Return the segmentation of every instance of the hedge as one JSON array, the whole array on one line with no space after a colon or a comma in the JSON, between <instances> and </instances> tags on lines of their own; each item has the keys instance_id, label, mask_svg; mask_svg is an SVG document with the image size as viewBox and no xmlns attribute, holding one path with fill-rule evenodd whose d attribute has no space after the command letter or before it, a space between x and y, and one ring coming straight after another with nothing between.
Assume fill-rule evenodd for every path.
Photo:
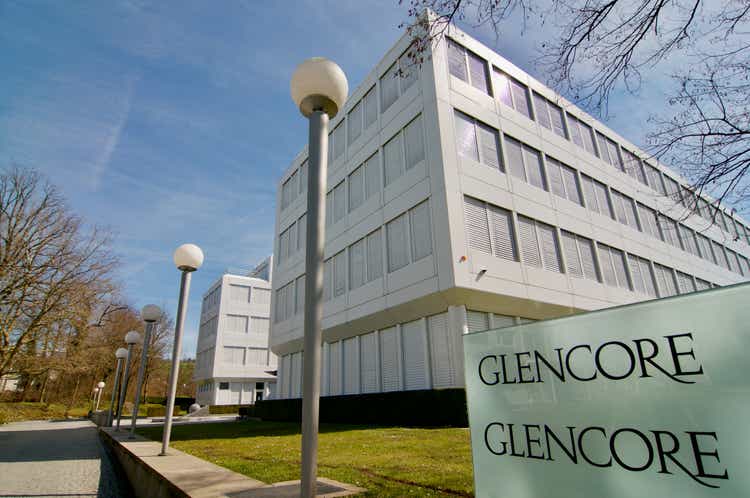
<instances>
[{"instance_id":1,"label":"hedge","mask_svg":"<svg viewBox=\"0 0 750 498\"><path fill-rule=\"evenodd\" d=\"M446 426L461 427L468 427L465 390L459 388L449 389L408 391L320 397L320 422L378 425L400 425L416 427ZM255 416L271 421L301 421L301 399L287 399L275 400L259 400L255 405Z\"/></svg>"},{"instance_id":2,"label":"hedge","mask_svg":"<svg viewBox=\"0 0 750 498\"><path fill-rule=\"evenodd\" d=\"M166 412L166 406L147 406L146 417L161 417L165 416ZM173 416L178 416L180 411L179 407L175 406L173 412Z\"/></svg>"},{"instance_id":3,"label":"hedge","mask_svg":"<svg viewBox=\"0 0 750 498\"><path fill-rule=\"evenodd\" d=\"M188 411L190 406L196 402L195 397L181 397L179 396L175 398L175 406L179 407L184 411ZM147 396L145 402L145 403L150 404L157 404L165 406L167 402L167 398L163 396Z\"/></svg>"},{"instance_id":4,"label":"hedge","mask_svg":"<svg viewBox=\"0 0 750 498\"><path fill-rule=\"evenodd\" d=\"M255 417L255 405L243 405L239 407L239 415L242 417Z\"/></svg>"},{"instance_id":5,"label":"hedge","mask_svg":"<svg viewBox=\"0 0 750 498\"><path fill-rule=\"evenodd\" d=\"M209 405L209 414L234 414L239 413L240 409L245 405Z\"/></svg>"}]
</instances>

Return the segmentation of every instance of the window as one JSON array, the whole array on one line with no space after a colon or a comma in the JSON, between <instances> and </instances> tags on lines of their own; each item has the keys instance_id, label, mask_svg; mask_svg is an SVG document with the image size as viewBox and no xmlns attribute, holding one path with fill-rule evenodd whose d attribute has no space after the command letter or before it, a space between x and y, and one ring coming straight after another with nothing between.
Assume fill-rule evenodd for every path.
<instances>
[{"instance_id":1,"label":"window","mask_svg":"<svg viewBox=\"0 0 750 498\"><path fill-rule=\"evenodd\" d=\"M597 131L596 133L597 141L599 146L600 156L603 160L620 171L624 171L623 162L620 153L618 145L613 141L604 135Z\"/></svg>"},{"instance_id":2,"label":"window","mask_svg":"<svg viewBox=\"0 0 750 498\"><path fill-rule=\"evenodd\" d=\"M469 116L459 111L455 111L456 123L456 132L457 146L459 154L489 166L503 171L499 153L499 136L497 130L475 120Z\"/></svg>"},{"instance_id":3,"label":"window","mask_svg":"<svg viewBox=\"0 0 750 498\"><path fill-rule=\"evenodd\" d=\"M292 317L294 315L295 305L295 282L293 281L277 289L276 293L274 317L276 323L280 322Z\"/></svg>"},{"instance_id":4,"label":"window","mask_svg":"<svg viewBox=\"0 0 750 498\"><path fill-rule=\"evenodd\" d=\"M342 296L347 291L347 264L345 251L341 251L333 256L333 296L336 297Z\"/></svg>"},{"instance_id":5,"label":"window","mask_svg":"<svg viewBox=\"0 0 750 498\"><path fill-rule=\"evenodd\" d=\"M346 206L346 192L345 183L343 180L333 188L326 196L326 225L334 225L344 217L347 211Z\"/></svg>"},{"instance_id":6,"label":"window","mask_svg":"<svg viewBox=\"0 0 750 498\"><path fill-rule=\"evenodd\" d=\"M551 191L561 197L577 204L582 205L582 198L576 172L574 169L548 156L546 158L548 177Z\"/></svg>"},{"instance_id":7,"label":"window","mask_svg":"<svg viewBox=\"0 0 750 498\"><path fill-rule=\"evenodd\" d=\"M668 176L664 176L664 180L666 188L667 195L675 202L679 202L680 197L679 186L677 182Z\"/></svg>"},{"instance_id":8,"label":"window","mask_svg":"<svg viewBox=\"0 0 750 498\"><path fill-rule=\"evenodd\" d=\"M546 128L551 130L562 138L567 138L566 129L564 123L563 111L560 107L535 92L533 94L536 116L539 123Z\"/></svg>"},{"instance_id":9,"label":"window","mask_svg":"<svg viewBox=\"0 0 750 498\"><path fill-rule=\"evenodd\" d=\"M695 234L692 230L685 226L681 224L678 225L679 234L682 244L686 251L696 256L700 257L696 241Z\"/></svg>"},{"instance_id":10,"label":"window","mask_svg":"<svg viewBox=\"0 0 750 498\"><path fill-rule=\"evenodd\" d=\"M364 201L364 165L360 165L349 175L348 180L349 196L348 194L349 206L349 213L361 205Z\"/></svg>"},{"instance_id":11,"label":"window","mask_svg":"<svg viewBox=\"0 0 750 498\"><path fill-rule=\"evenodd\" d=\"M570 114L567 113L569 129L572 141L593 155L597 155L595 146L594 144L593 131L591 127Z\"/></svg>"},{"instance_id":12,"label":"window","mask_svg":"<svg viewBox=\"0 0 750 498\"><path fill-rule=\"evenodd\" d=\"M364 107L363 120L364 118L363 130L367 130L370 126L376 122L378 114L377 109L377 96L374 85L365 95L362 100Z\"/></svg>"},{"instance_id":13,"label":"window","mask_svg":"<svg viewBox=\"0 0 750 498\"><path fill-rule=\"evenodd\" d=\"M617 221L628 226L629 226L635 230L639 230L637 218L635 202L629 197L611 188L611 196L616 216Z\"/></svg>"},{"instance_id":14,"label":"window","mask_svg":"<svg viewBox=\"0 0 750 498\"><path fill-rule=\"evenodd\" d=\"M230 284L229 288L230 300L234 302L239 302L248 303L250 300L250 287L241 285Z\"/></svg>"},{"instance_id":15,"label":"window","mask_svg":"<svg viewBox=\"0 0 750 498\"><path fill-rule=\"evenodd\" d=\"M223 361L225 364L239 366L244 364L245 347L233 347L225 346L223 349L224 354Z\"/></svg>"},{"instance_id":16,"label":"window","mask_svg":"<svg viewBox=\"0 0 750 498\"><path fill-rule=\"evenodd\" d=\"M528 118L533 119L532 115L528 89L526 85L497 69L494 70L495 82L495 87L500 101L504 104L514 109Z\"/></svg>"},{"instance_id":17,"label":"window","mask_svg":"<svg viewBox=\"0 0 750 498\"><path fill-rule=\"evenodd\" d=\"M367 159L364 165L365 173L365 200L369 199L372 196L380 192L381 174L380 168L379 153L377 152Z\"/></svg>"},{"instance_id":18,"label":"window","mask_svg":"<svg viewBox=\"0 0 750 498\"><path fill-rule=\"evenodd\" d=\"M481 58L449 38L448 43L448 54L449 70L450 74L480 90L489 95L488 72L486 62Z\"/></svg>"},{"instance_id":19,"label":"window","mask_svg":"<svg viewBox=\"0 0 750 498\"><path fill-rule=\"evenodd\" d=\"M346 120L348 128L348 142L350 146L362 134L363 118L363 101L357 102L349 113Z\"/></svg>"},{"instance_id":20,"label":"window","mask_svg":"<svg viewBox=\"0 0 750 498\"><path fill-rule=\"evenodd\" d=\"M270 320L265 317L254 317L256 316L250 318L250 329L251 333L256 334L268 334L269 330L269 324Z\"/></svg>"},{"instance_id":21,"label":"window","mask_svg":"<svg viewBox=\"0 0 750 498\"><path fill-rule=\"evenodd\" d=\"M412 261L417 261L431 254L432 250L431 227L429 207L428 202L422 202L410 210L411 239Z\"/></svg>"},{"instance_id":22,"label":"window","mask_svg":"<svg viewBox=\"0 0 750 498\"><path fill-rule=\"evenodd\" d=\"M507 152L510 174L536 187L547 190L546 180L544 176L541 155L538 151L526 145L511 137L506 135L505 140L506 154Z\"/></svg>"},{"instance_id":23,"label":"window","mask_svg":"<svg viewBox=\"0 0 750 498\"><path fill-rule=\"evenodd\" d=\"M587 207L593 212L615 219L614 214L609 199L607 188L604 184L586 175L581 174L581 178L583 186L583 192Z\"/></svg>"},{"instance_id":24,"label":"window","mask_svg":"<svg viewBox=\"0 0 750 498\"><path fill-rule=\"evenodd\" d=\"M644 162L644 165L648 179L649 186L656 191L662 195L666 195L666 191L662 177L661 172L657 168L650 164Z\"/></svg>"},{"instance_id":25,"label":"window","mask_svg":"<svg viewBox=\"0 0 750 498\"><path fill-rule=\"evenodd\" d=\"M642 184L648 186L648 182L646 176L643 166L639 158L633 153L624 149L622 150L624 157L624 169L627 174Z\"/></svg>"},{"instance_id":26,"label":"window","mask_svg":"<svg viewBox=\"0 0 750 498\"><path fill-rule=\"evenodd\" d=\"M392 272L401 268L409 264L409 257L407 249L407 224L408 222L406 213L405 213L386 224L388 259L388 271Z\"/></svg>"},{"instance_id":27,"label":"window","mask_svg":"<svg viewBox=\"0 0 750 498\"><path fill-rule=\"evenodd\" d=\"M381 112L385 112L391 105L415 83L418 77L419 68L417 64L409 60L409 50L407 50L398 60L391 65L384 75L380 78L381 98ZM367 109L365 109L365 119L366 127L369 125L368 118L372 119L368 114Z\"/></svg>"},{"instance_id":28,"label":"window","mask_svg":"<svg viewBox=\"0 0 750 498\"><path fill-rule=\"evenodd\" d=\"M677 232L677 225L675 221L662 214L659 214L659 222L663 239L667 243L677 248L682 248L679 239Z\"/></svg>"},{"instance_id":29,"label":"window","mask_svg":"<svg viewBox=\"0 0 750 498\"><path fill-rule=\"evenodd\" d=\"M252 304L270 304L270 300L271 290L262 288L254 287L252 291L250 296Z\"/></svg>"},{"instance_id":30,"label":"window","mask_svg":"<svg viewBox=\"0 0 750 498\"><path fill-rule=\"evenodd\" d=\"M651 266L648 260L629 253L628 257L631 274L633 281L634 289L638 292L654 297L657 297L654 276Z\"/></svg>"},{"instance_id":31,"label":"window","mask_svg":"<svg viewBox=\"0 0 750 498\"><path fill-rule=\"evenodd\" d=\"M401 140L401 133L399 132L383 146L385 174L385 186L389 185L402 175L404 171L404 163L403 150Z\"/></svg>"},{"instance_id":32,"label":"window","mask_svg":"<svg viewBox=\"0 0 750 498\"><path fill-rule=\"evenodd\" d=\"M727 256L722 245L714 241L710 241L712 245L714 254L716 258L716 264L728 270L731 269L730 268Z\"/></svg>"},{"instance_id":33,"label":"window","mask_svg":"<svg viewBox=\"0 0 750 498\"><path fill-rule=\"evenodd\" d=\"M350 289L355 289L363 285L366 280L366 271L365 258L366 248L365 249L366 240L364 237L349 247L349 285Z\"/></svg>"},{"instance_id":34,"label":"window","mask_svg":"<svg viewBox=\"0 0 750 498\"><path fill-rule=\"evenodd\" d=\"M621 250L607 246L603 244L598 244L599 260L601 265L605 283L610 286L624 289L631 290L627 275L625 256Z\"/></svg>"},{"instance_id":35,"label":"window","mask_svg":"<svg viewBox=\"0 0 750 498\"><path fill-rule=\"evenodd\" d=\"M381 230L378 229L367 236L367 281L371 281L381 277L383 273L383 255Z\"/></svg>"},{"instance_id":36,"label":"window","mask_svg":"<svg viewBox=\"0 0 750 498\"><path fill-rule=\"evenodd\" d=\"M562 243L566 261L566 272L572 276L579 278L583 278L595 281L599 281L594 255L594 245L592 240L561 229Z\"/></svg>"},{"instance_id":37,"label":"window","mask_svg":"<svg viewBox=\"0 0 750 498\"><path fill-rule=\"evenodd\" d=\"M296 289L295 296L296 294L295 305L295 313L300 313L300 314L304 312L305 292L305 274L296 279L295 284Z\"/></svg>"},{"instance_id":38,"label":"window","mask_svg":"<svg viewBox=\"0 0 750 498\"><path fill-rule=\"evenodd\" d=\"M394 63L380 79L381 101L381 112L385 112L399 97L399 78L397 64L395 61Z\"/></svg>"},{"instance_id":39,"label":"window","mask_svg":"<svg viewBox=\"0 0 750 498\"><path fill-rule=\"evenodd\" d=\"M308 161L307 159L300 165L299 172L299 187L298 191L300 195L301 194L307 191L308 175Z\"/></svg>"},{"instance_id":40,"label":"window","mask_svg":"<svg viewBox=\"0 0 750 498\"><path fill-rule=\"evenodd\" d=\"M330 300L332 296L332 277L333 273L332 262L332 258L330 258L324 262L323 281L323 297L324 301Z\"/></svg>"},{"instance_id":41,"label":"window","mask_svg":"<svg viewBox=\"0 0 750 498\"><path fill-rule=\"evenodd\" d=\"M521 253L525 264L539 267L556 272L562 272L559 248L559 244L556 229L549 225L520 215L518 216L519 232L519 236L521 247Z\"/></svg>"},{"instance_id":42,"label":"window","mask_svg":"<svg viewBox=\"0 0 750 498\"><path fill-rule=\"evenodd\" d=\"M267 352L265 348L254 348L250 347L252 348L247 348L246 355L246 363L253 365L266 365Z\"/></svg>"},{"instance_id":43,"label":"window","mask_svg":"<svg viewBox=\"0 0 750 498\"><path fill-rule=\"evenodd\" d=\"M654 269L660 297L669 297L677 294L677 288L674 274L672 269L663 265L654 262Z\"/></svg>"},{"instance_id":44,"label":"window","mask_svg":"<svg viewBox=\"0 0 750 498\"><path fill-rule=\"evenodd\" d=\"M425 157L424 143L421 114L404 127L404 137L406 152L406 158L405 169L408 171L421 162Z\"/></svg>"},{"instance_id":45,"label":"window","mask_svg":"<svg viewBox=\"0 0 750 498\"><path fill-rule=\"evenodd\" d=\"M685 294L693 292L697 290L692 276L676 270L676 274L679 292L681 294Z\"/></svg>"},{"instance_id":46,"label":"window","mask_svg":"<svg viewBox=\"0 0 750 498\"><path fill-rule=\"evenodd\" d=\"M297 171L295 170L290 176L282 185L282 190L281 207L282 211L288 207L296 198L299 192L298 190L297 177Z\"/></svg>"},{"instance_id":47,"label":"window","mask_svg":"<svg viewBox=\"0 0 750 498\"><path fill-rule=\"evenodd\" d=\"M512 261L519 261L513 233L513 224L511 212L502 208L493 205L487 204L480 200L465 195L464 199L465 223L468 244L470 248L494 255L500 258Z\"/></svg>"},{"instance_id":48,"label":"window","mask_svg":"<svg viewBox=\"0 0 750 498\"><path fill-rule=\"evenodd\" d=\"M696 232L699 251L702 258L703 259L712 263L716 264L716 260L713 254L710 240L705 236Z\"/></svg>"},{"instance_id":49,"label":"window","mask_svg":"<svg viewBox=\"0 0 750 498\"><path fill-rule=\"evenodd\" d=\"M225 321L228 332L237 333L248 333L248 316L228 314Z\"/></svg>"},{"instance_id":50,"label":"window","mask_svg":"<svg viewBox=\"0 0 750 498\"><path fill-rule=\"evenodd\" d=\"M219 390L228 390L229 388L229 382L220 382L219 385Z\"/></svg>"},{"instance_id":51,"label":"window","mask_svg":"<svg viewBox=\"0 0 750 498\"><path fill-rule=\"evenodd\" d=\"M656 211L638 202L637 207L643 231L648 234L657 239L661 239L658 223L658 219Z\"/></svg>"},{"instance_id":52,"label":"window","mask_svg":"<svg viewBox=\"0 0 750 498\"><path fill-rule=\"evenodd\" d=\"M303 214L297 221L297 233L298 231L297 240L297 250L300 251L304 250L304 247L306 243L306 214Z\"/></svg>"}]
</instances>

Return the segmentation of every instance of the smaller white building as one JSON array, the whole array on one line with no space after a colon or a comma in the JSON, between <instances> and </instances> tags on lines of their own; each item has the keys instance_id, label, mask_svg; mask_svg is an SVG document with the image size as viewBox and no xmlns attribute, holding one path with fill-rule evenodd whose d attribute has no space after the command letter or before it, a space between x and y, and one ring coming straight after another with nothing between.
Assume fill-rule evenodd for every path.
<instances>
[{"instance_id":1,"label":"smaller white building","mask_svg":"<svg viewBox=\"0 0 750 498\"><path fill-rule=\"evenodd\" d=\"M196 402L202 405L253 404L258 400L268 398L274 391L276 380L277 357L269 351L270 298L271 294L271 256L246 276L227 273L213 283L203 297L194 378L197 385Z\"/></svg>"}]
</instances>

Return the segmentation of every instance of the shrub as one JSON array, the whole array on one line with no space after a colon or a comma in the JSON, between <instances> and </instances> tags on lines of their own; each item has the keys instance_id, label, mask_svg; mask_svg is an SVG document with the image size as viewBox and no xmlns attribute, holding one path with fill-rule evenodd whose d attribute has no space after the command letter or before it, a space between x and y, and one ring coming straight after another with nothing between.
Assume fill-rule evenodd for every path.
<instances>
[{"instance_id":1,"label":"shrub","mask_svg":"<svg viewBox=\"0 0 750 498\"><path fill-rule=\"evenodd\" d=\"M447 426L468 427L465 389L452 389L428 390L320 397L320 422L378 425L400 425L416 427ZM265 420L280 421L301 421L302 399L260 400L255 405L255 415Z\"/></svg>"},{"instance_id":2,"label":"shrub","mask_svg":"<svg viewBox=\"0 0 750 498\"><path fill-rule=\"evenodd\" d=\"M149 404L162 405L166 406L166 397L164 396L146 396L144 403Z\"/></svg>"},{"instance_id":3,"label":"shrub","mask_svg":"<svg viewBox=\"0 0 750 498\"><path fill-rule=\"evenodd\" d=\"M242 417L254 417L255 415L255 405L244 405L239 407L239 415Z\"/></svg>"}]
</instances>

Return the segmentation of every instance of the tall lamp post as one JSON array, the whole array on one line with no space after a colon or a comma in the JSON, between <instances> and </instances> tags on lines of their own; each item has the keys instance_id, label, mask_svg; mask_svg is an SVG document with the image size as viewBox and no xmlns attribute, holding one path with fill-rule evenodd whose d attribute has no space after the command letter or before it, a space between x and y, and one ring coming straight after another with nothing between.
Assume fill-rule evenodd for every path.
<instances>
[{"instance_id":1,"label":"tall lamp post","mask_svg":"<svg viewBox=\"0 0 750 498\"><path fill-rule=\"evenodd\" d=\"M98 390L95 411L98 411L101 398L105 384L102 380L97 384Z\"/></svg>"},{"instance_id":2,"label":"tall lamp post","mask_svg":"<svg viewBox=\"0 0 750 498\"><path fill-rule=\"evenodd\" d=\"M131 431L130 439L134 439L137 417L140 401L140 395L143 383L148 359L147 357L152 331L156 321L161 317L161 310L157 305L149 304L142 308L141 313L141 317L146 324L139 369L135 395L135 400L131 424Z\"/></svg>"},{"instance_id":3,"label":"tall lamp post","mask_svg":"<svg viewBox=\"0 0 750 498\"><path fill-rule=\"evenodd\" d=\"M182 335L187 306L191 276L192 272L196 271L202 265L204 258L203 251L195 244L183 244L174 251L173 260L177 268L182 272L176 321L172 360L169 379L167 403L163 433L162 449L159 456L165 456L170 442L172 421L178 378Z\"/></svg>"},{"instance_id":4,"label":"tall lamp post","mask_svg":"<svg viewBox=\"0 0 750 498\"><path fill-rule=\"evenodd\" d=\"M133 346L141 341L141 337L139 333L133 330L128 332L125 336L125 341L128 346L127 351L127 356L125 362L125 368L123 373L118 404L116 431L120 431L120 425L123 406L127 392L128 379L130 367Z\"/></svg>"},{"instance_id":5,"label":"tall lamp post","mask_svg":"<svg viewBox=\"0 0 750 498\"><path fill-rule=\"evenodd\" d=\"M307 233L305 271L304 350L302 433L301 498L311 498L317 494L317 460L322 332L321 327L322 313L325 201L327 170L328 131L329 120L334 117L343 106L348 95L348 82L342 69L332 61L321 57L315 57L302 62L296 69L291 80L291 96L303 115L309 120L307 219Z\"/></svg>"},{"instance_id":6,"label":"tall lamp post","mask_svg":"<svg viewBox=\"0 0 750 498\"><path fill-rule=\"evenodd\" d=\"M118 348L115 353L117 367L116 368L114 383L112 394L110 407L108 415L107 426L110 427L112 426L116 395L118 391L118 384L119 386L121 368L123 359L127 358L128 352L125 348Z\"/></svg>"}]
</instances>

